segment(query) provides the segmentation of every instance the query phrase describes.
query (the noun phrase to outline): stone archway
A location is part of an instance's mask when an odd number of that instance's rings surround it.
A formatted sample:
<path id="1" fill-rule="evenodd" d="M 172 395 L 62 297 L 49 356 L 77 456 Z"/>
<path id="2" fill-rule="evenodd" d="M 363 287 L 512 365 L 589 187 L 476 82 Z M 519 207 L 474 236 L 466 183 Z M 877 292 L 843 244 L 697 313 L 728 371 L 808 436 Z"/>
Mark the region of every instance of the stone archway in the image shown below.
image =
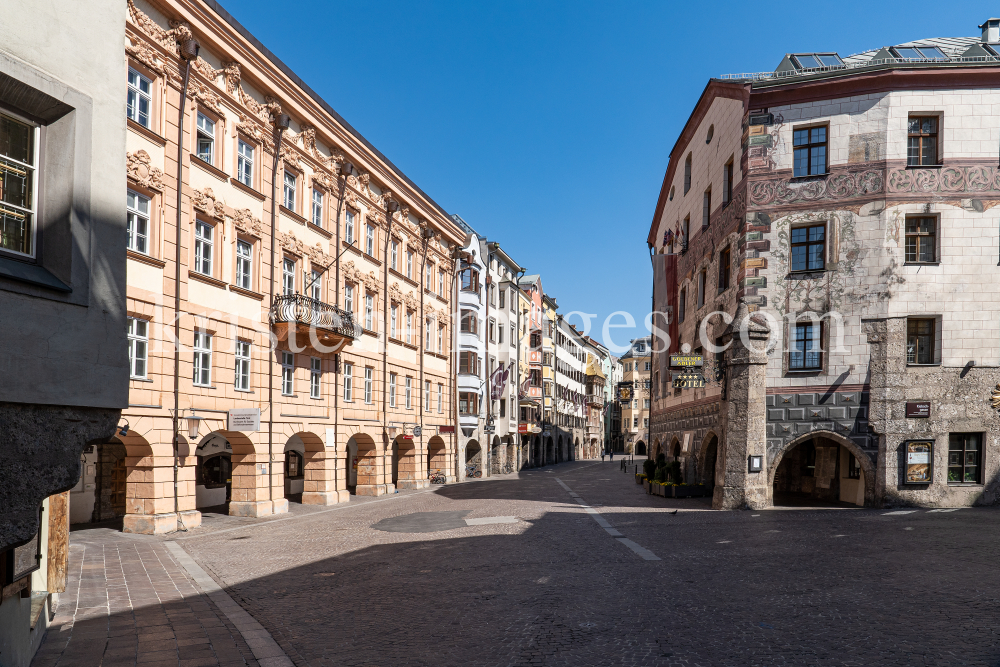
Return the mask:
<path id="1" fill-rule="evenodd" d="M 465 450 L 465 478 L 477 478 L 483 476 L 483 460 L 481 448 L 479 444 L 476 440 L 469 440 L 466 445 Z"/>
<path id="2" fill-rule="evenodd" d="M 439 479 L 443 476 L 446 479 L 450 477 L 447 456 L 446 443 L 438 434 L 429 439 L 427 447 L 427 463 L 428 479 Z"/>
<path id="3" fill-rule="evenodd" d="M 875 502 L 875 467 L 869 456 L 853 441 L 830 431 L 820 430 L 805 434 L 787 443 L 775 456 L 768 466 L 768 505 L 774 505 L 776 494 L 782 504 L 818 503 L 874 506 Z M 851 456 L 855 462 L 857 477 L 850 477 Z"/>
<path id="4" fill-rule="evenodd" d="M 671 439 L 670 447 L 667 452 L 667 456 L 674 458 L 675 460 L 679 459 L 681 451 L 681 446 L 680 441 L 676 436 Z"/>
<path id="5" fill-rule="evenodd" d="M 490 447 L 490 458 L 489 475 L 497 475 L 501 474 L 502 467 L 501 454 L 501 445 L 499 436 L 494 435 Z"/>
<path id="6" fill-rule="evenodd" d="M 231 499 L 232 487 L 232 447 L 228 439 L 218 432 L 211 432 L 203 437 L 194 448 L 194 454 L 197 460 L 195 479 L 196 508 L 203 510 L 210 508 L 222 508 L 223 514 L 228 512 L 227 506 Z"/>
<path id="7" fill-rule="evenodd" d="M 555 462 L 555 447 L 553 439 L 551 437 L 547 437 L 545 444 L 545 451 L 544 464 L 551 464 Z"/>
<path id="8" fill-rule="evenodd" d="M 284 446 L 283 458 L 284 492 L 285 498 L 291 501 L 301 503 L 304 487 L 306 459 L 306 449 L 304 441 L 297 433 L 288 438 Z"/>
<path id="9" fill-rule="evenodd" d="M 714 487 L 716 478 L 716 468 L 718 460 L 718 449 L 719 439 L 714 432 L 710 431 L 703 440 L 702 446 L 699 453 L 697 464 L 697 481 L 709 487 Z"/>
<path id="10" fill-rule="evenodd" d="M 647 451 L 646 444 L 641 440 L 636 442 L 634 449 L 635 455 L 640 456 L 647 456 Z"/>
<path id="11" fill-rule="evenodd" d="M 357 432 L 348 441 L 346 449 L 347 469 L 347 487 L 350 492 L 359 495 L 381 495 L 386 493 L 386 485 L 381 479 L 384 466 L 384 462 L 379 461 L 379 452 L 378 447 L 374 439 L 366 433 Z"/>

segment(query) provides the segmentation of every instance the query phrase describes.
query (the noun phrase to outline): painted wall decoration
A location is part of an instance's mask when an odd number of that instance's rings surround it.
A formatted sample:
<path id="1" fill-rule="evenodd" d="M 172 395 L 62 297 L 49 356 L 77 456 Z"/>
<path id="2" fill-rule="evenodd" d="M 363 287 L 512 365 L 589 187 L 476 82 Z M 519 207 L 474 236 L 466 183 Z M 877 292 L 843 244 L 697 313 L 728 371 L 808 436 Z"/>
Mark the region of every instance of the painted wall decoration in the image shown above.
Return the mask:
<path id="1" fill-rule="evenodd" d="M 834 169 L 834 173 L 825 179 L 805 180 L 787 178 L 760 180 L 753 182 L 749 185 L 750 206 L 782 205 L 864 197 L 883 193 L 885 187 L 884 170 L 868 168 L 862 170 Z"/>
<path id="2" fill-rule="evenodd" d="M 901 193 L 942 193 L 946 194 L 974 192 L 979 193 L 983 192 L 1000 191 L 1000 169 L 991 165 L 975 164 L 929 169 L 908 169 L 903 167 L 890 169 L 888 176 L 888 192 L 892 194 Z"/>

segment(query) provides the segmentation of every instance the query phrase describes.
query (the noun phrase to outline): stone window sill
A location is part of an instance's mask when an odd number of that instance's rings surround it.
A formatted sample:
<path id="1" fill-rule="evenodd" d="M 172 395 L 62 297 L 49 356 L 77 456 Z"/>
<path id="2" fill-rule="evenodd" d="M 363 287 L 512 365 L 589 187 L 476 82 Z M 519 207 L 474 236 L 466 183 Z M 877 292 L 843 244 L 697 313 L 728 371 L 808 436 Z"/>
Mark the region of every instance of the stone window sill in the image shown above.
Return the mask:
<path id="1" fill-rule="evenodd" d="M 259 201 L 264 202 L 266 198 L 264 194 L 251 187 L 246 185 L 234 177 L 230 177 L 230 183 L 240 190 L 248 194 Z"/>
<path id="2" fill-rule="evenodd" d="M 228 182 L 230 178 L 228 174 L 198 157 L 192 154 L 190 157 L 190 165 L 196 165 L 223 182 Z"/>
<path id="3" fill-rule="evenodd" d="M 904 266 L 938 266 L 942 263 L 939 260 L 934 262 L 904 262 Z"/>

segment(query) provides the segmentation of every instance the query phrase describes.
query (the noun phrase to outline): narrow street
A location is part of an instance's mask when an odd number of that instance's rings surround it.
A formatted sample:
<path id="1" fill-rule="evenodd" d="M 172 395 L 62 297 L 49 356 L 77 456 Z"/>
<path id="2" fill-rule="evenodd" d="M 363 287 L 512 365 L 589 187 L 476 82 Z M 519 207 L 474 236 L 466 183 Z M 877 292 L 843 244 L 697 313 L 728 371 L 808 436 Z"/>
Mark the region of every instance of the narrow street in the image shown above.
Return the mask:
<path id="1" fill-rule="evenodd" d="M 34 665 L 38 667 L 105 665 L 566 665 L 861 665 L 995 664 L 998 652 L 997 547 L 993 535 L 1000 518 L 993 510 L 972 508 L 949 511 L 843 509 L 712 512 L 706 500 L 669 500 L 645 495 L 616 462 L 564 464 L 511 476 L 322 508 L 296 506 L 286 517 L 260 521 L 209 515 L 203 528 L 164 537 L 125 535 L 103 527 L 72 533 L 71 582 Z"/>

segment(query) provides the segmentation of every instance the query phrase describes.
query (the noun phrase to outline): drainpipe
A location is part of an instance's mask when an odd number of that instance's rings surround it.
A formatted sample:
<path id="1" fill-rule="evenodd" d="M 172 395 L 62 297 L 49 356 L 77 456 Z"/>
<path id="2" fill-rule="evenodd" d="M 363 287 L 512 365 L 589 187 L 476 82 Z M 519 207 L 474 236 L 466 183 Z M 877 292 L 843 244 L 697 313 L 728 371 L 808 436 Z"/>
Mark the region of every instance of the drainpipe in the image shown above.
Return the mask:
<path id="1" fill-rule="evenodd" d="M 428 408 L 425 401 L 430 397 L 424 386 L 424 356 L 427 350 L 427 324 L 424 312 L 424 293 L 427 287 L 424 283 L 427 278 L 426 272 L 427 264 L 427 252 L 430 239 L 439 236 L 439 232 L 433 232 L 429 226 L 422 231 L 423 253 L 421 272 L 420 307 L 422 326 L 420 360 L 420 391 L 422 391 L 420 416 L 421 440 L 425 437 L 423 433 L 424 423 L 424 414 Z"/>
<path id="2" fill-rule="evenodd" d="M 276 229 L 276 191 L 281 145 L 284 131 L 289 127 L 290 119 L 288 115 L 279 112 L 275 114 L 273 118 L 275 142 L 272 176 L 270 228 L 270 306 L 272 314 L 275 302 L 274 285 Z M 268 467 L 269 499 L 272 503 L 272 514 L 273 512 L 273 368 L 274 356 L 277 350 L 269 350 L 268 359 Z"/>
<path id="3" fill-rule="evenodd" d="M 174 404 L 172 420 L 173 438 L 173 483 L 174 511 L 177 521 L 182 524 L 179 509 L 178 480 L 179 476 L 179 388 L 180 336 L 181 300 L 180 296 L 181 278 L 182 211 L 183 173 L 183 159 L 185 106 L 191 66 L 191 62 L 198 57 L 200 46 L 196 39 L 190 39 L 181 44 L 180 55 L 185 62 L 185 66 L 179 106 L 177 152 L 176 215 L 174 307 L 175 312 L 174 327 L 175 332 L 174 351 L 174 389 L 173 394 Z"/>
<path id="4" fill-rule="evenodd" d="M 459 480 L 460 464 L 458 454 L 458 436 L 457 431 L 460 426 L 458 410 L 457 381 L 459 334 L 461 323 L 461 308 L 459 303 L 458 286 L 458 278 L 461 261 L 460 259 L 461 247 L 457 245 L 452 248 L 451 257 L 454 263 L 452 286 L 453 322 L 453 343 L 449 361 L 451 366 L 449 375 L 449 379 L 451 383 L 450 392 L 452 396 L 452 407 L 454 428 L 453 437 L 453 452 L 455 456 L 455 480 Z"/>
<path id="5" fill-rule="evenodd" d="M 517 273 L 513 297 L 517 299 L 515 308 L 516 308 L 517 341 L 516 348 L 517 370 L 517 376 L 516 394 L 518 398 L 517 415 L 517 423 L 520 424 L 520 407 L 521 393 L 520 366 L 522 342 L 521 331 L 521 317 L 519 281 L 527 269 L 519 269 Z M 518 450 L 520 455 L 520 450 L 524 442 L 519 442 Z M 521 440 L 521 435 L 519 431 L 517 439 Z"/>
<path id="6" fill-rule="evenodd" d="M 335 225 L 336 229 L 336 257 L 334 306 L 339 308 L 340 290 L 340 258 L 343 253 L 341 249 L 341 237 L 340 218 L 345 196 L 347 180 L 349 176 L 356 174 L 355 166 L 351 163 L 346 161 L 341 164 L 340 171 L 343 181 L 339 198 Z M 339 442 L 339 429 L 340 353 L 337 352 L 334 359 L 334 449 L 335 453 Z M 345 491 L 349 480 L 349 467 L 345 467 Z M 335 477 L 335 486 L 339 492 L 339 481 Z"/>
<path id="7" fill-rule="evenodd" d="M 383 258 L 384 280 L 384 289 L 385 297 L 383 305 L 383 344 L 382 367 L 382 384 L 383 388 L 382 409 L 385 445 L 388 449 L 388 429 L 387 400 L 388 383 L 387 360 L 387 355 L 389 336 L 388 318 L 391 305 L 388 289 L 389 248 L 393 218 L 393 213 L 399 210 L 399 204 L 390 197 L 386 200 L 387 218 L 387 227 Z"/>
<path id="8" fill-rule="evenodd" d="M 486 276 L 484 281 L 485 285 L 486 300 L 485 311 L 485 329 L 484 333 L 485 349 L 487 364 L 487 368 L 489 368 L 489 339 L 490 325 L 489 320 L 492 277 L 489 273 L 492 265 L 492 262 L 487 252 L 487 262 L 485 269 Z M 493 422 L 492 413 L 492 370 L 487 374 L 485 397 L 487 401 L 486 424 L 489 425 Z M 489 462 L 491 461 L 492 449 L 492 433 L 486 433 L 484 428 L 484 433 L 487 443 L 487 452 L 485 470 L 485 475 L 489 477 Z"/>

